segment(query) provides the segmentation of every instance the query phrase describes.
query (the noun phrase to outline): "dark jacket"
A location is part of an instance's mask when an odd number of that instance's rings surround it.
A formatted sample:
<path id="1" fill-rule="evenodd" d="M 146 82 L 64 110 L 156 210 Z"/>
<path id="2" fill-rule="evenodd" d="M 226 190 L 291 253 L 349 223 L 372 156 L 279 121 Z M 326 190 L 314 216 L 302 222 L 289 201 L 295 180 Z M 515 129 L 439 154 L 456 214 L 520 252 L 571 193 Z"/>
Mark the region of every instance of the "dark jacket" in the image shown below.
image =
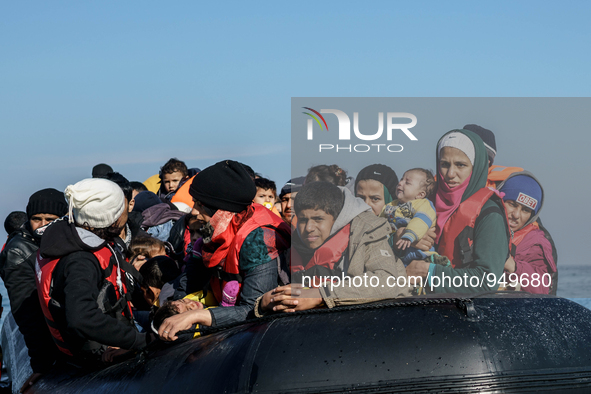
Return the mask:
<path id="1" fill-rule="evenodd" d="M 12 233 L 4 249 L 0 255 L 0 273 L 8 293 L 10 301 L 11 311 L 27 346 L 33 371 L 37 373 L 44 373 L 49 370 L 57 358 L 58 350 L 54 344 L 41 309 L 38 297 L 35 275 L 35 264 L 40 238 L 31 234 L 29 225 L 25 225 L 22 229 Z"/>
<path id="2" fill-rule="evenodd" d="M 143 220 L 142 227 L 147 228 L 159 225 L 167 222 L 171 220 L 178 221 L 183 215 L 184 217 L 185 213 L 177 209 L 173 205 L 166 203 L 162 203 L 153 206 L 147 209 L 142 212 Z"/>
<path id="3" fill-rule="evenodd" d="M 61 307 L 51 312 L 57 326 L 69 348 L 80 358 L 96 359 L 101 351 L 90 345 L 91 341 L 104 345 L 136 350 L 146 346 L 146 335 L 138 332 L 130 320 L 123 321 L 103 313 L 97 303 L 99 292 L 106 279 L 97 259 L 92 252 L 103 248 L 107 243 L 92 233 L 63 220 L 59 220 L 50 225 L 43 236 L 39 253 L 45 258 L 60 259 L 52 275 L 52 297 Z M 115 247 L 115 255 L 111 257 L 116 267 L 124 260 Z M 125 280 L 124 274 L 121 280 Z"/>
<path id="4" fill-rule="evenodd" d="M 171 229 L 169 234 L 168 241 L 174 249 L 173 256 L 170 256 L 181 263 L 182 263 L 186 253 L 185 246 L 185 232 L 188 231 L 188 218 L 192 215 L 187 214 L 178 219 Z"/>

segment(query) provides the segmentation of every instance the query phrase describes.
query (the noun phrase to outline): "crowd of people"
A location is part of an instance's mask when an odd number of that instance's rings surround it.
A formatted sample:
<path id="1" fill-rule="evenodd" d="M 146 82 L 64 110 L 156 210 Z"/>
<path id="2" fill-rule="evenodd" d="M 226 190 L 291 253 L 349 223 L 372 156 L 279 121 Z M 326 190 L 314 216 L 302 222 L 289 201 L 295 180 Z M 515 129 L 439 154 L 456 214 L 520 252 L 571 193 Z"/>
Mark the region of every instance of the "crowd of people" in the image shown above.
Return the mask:
<path id="1" fill-rule="evenodd" d="M 406 169 L 400 181 L 394 169 L 384 164 L 369 165 L 353 177 L 337 164 L 313 166 L 306 175 L 290 179 L 278 192 L 274 181 L 260 177 L 250 166 L 227 159 L 201 170 L 176 159 L 169 160 L 156 175 L 143 182 L 131 182 L 106 164 L 95 165 L 91 177 L 68 186 L 64 192 L 46 188 L 31 195 L 24 212 L 12 212 L 4 225 L 9 236 L 0 256 L 0 273 L 10 297 L 11 311 L 28 347 L 33 374 L 21 389 L 25 390 L 58 364 L 93 371 L 147 346 L 155 340 L 170 341 L 201 335 L 200 327 L 232 324 L 267 315 L 317 308 L 328 308 L 431 293 L 474 293 L 512 289 L 538 294 L 556 294 L 557 260 L 555 245 L 539 218 L 545 195 L 536 177 L 521 168 L 492 165 L 497 151 L 493 132 L 473 124 L 443 134 L 436 148 L 437 173 L 421 168 Z"/>

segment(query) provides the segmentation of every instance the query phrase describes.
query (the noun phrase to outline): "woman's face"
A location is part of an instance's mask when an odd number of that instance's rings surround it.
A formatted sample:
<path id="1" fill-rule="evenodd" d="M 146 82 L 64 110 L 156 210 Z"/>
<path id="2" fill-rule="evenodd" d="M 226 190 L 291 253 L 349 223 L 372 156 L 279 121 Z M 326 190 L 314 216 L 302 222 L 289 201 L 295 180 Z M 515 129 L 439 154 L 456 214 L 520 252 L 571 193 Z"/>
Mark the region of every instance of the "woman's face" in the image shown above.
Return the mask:
<path id="1" fill-rule="evenodd" d="M 379 215 L 385 205 L 384 192 L 384 187 L 382 183 L 376 180 L 370 179 L 362 180 L 358 182 L 356 190 L 356 196 L 364 200 L 365 203 L 369 205 L 372 209 L 375 215 Z"/>
<path id="2" fill-rule="evenodd" d="M 520 230 L 527 222 L 531 218 L 533 211 L 529 208 L 513 200 L 508 200 L 504 202 L 507 213 L 508 220 L 510 229 L 514 232 Z"/>
<path id="3" fill-rule="evenodd" d="M 449 147 L 445 147 L 441 149 L 439 163 L 439 169 L 444 181 L 451 189 L 464 183 L 464 181 L 472 174 L 473 167 L 467 155 L 457 148 Z"/>

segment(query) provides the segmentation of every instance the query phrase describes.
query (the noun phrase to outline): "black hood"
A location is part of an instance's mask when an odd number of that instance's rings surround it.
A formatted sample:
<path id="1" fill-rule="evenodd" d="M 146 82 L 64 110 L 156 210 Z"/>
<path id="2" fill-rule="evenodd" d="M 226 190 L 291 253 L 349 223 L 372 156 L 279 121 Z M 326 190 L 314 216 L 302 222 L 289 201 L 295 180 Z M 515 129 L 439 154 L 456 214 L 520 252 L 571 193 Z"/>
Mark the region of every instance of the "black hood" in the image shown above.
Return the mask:
<path id="1" fill-rule="evenodd" d="M 47 228 L 42 237 L 39 251 L 42 257 L 47 258 L 56 258 L 65 256 L 74 252 L 83 251 L 93 252 L 105 246 L 107 242 L 93 233 L 80 227 L 75 226 L 73 223 L 68 223 L 67 217 L 53 221 Z"/>

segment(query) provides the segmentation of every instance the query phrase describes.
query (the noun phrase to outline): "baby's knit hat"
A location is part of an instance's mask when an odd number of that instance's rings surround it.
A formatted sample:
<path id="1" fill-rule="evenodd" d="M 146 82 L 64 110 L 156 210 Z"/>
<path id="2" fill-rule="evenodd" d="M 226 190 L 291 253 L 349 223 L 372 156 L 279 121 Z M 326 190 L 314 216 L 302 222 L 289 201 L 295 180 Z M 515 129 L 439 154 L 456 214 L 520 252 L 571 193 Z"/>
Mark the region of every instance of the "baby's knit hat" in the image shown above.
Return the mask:
<path id="1" fill-rule="evenodd" d="M 69 223 L 75 222 L 79 225 L 86 225 L 93 228 L 99 229 L 108 227 L 115 223 L 122 215 L 125 208 L 125 200 L 123 192 L 117 184 L 109 180 L 97 178 L 88 178 L 66 188 L 64 194 L 69 204 Z"/>

